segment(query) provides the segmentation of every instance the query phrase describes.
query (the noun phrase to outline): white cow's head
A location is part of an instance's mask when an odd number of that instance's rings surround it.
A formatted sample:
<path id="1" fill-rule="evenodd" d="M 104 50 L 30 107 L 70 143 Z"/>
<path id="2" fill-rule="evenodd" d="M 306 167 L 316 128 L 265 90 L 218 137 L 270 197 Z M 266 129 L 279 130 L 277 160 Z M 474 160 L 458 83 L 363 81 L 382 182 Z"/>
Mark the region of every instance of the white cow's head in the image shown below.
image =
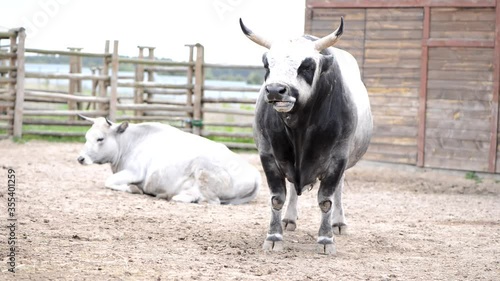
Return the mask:
<path id="1" fill-rule="evenodd" d="M 122 133 L 128 128 L 128 122 L 124 122 L 120 124 L 116 124 L 103 117 L 91 118 L 79 115 L 82 118 L 93 123 L 92 127 L 87 132 L 85 136 L 86 142 L 77 160 L 81 165 L 112 163 L 117 157 L 119 155 L 117 139 L 117 135 Z"/>
<path id="2" fill-rule="evenodd" d="M 289 112 L 293 110 L 296 103 L 305 103 L 314 91 L 316 83 L 322 72 L 326 71 L 330 67 L 332 60 L 332 56 L 320 54 L 322 51 L 335 44 L 342 34 L 343 30 L 343 18 L 341 18 L 340 26 L 331 34 L 317 40 L 306 36 L 291 40 L 272 42 L 254 33 L 244 25 L 240 18 L 240 25 L 243 32 L 250 40 L 270 50 L 263 55 L 263 63 L 266 71 L 263 89 L 266 101 L 274 106 L 274 109 L 280 112 Z"/>

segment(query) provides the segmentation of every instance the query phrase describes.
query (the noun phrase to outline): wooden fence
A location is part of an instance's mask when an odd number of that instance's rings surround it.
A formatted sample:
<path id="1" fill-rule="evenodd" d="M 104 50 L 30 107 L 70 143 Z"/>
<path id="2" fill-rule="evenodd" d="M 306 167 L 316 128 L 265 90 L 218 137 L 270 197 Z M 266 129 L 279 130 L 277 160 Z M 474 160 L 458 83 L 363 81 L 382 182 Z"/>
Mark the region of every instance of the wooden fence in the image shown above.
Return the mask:
<path id="1" fill-rule="evenodd" d="M 85 53 L 79 48 L 70 48 L 66 51 L 60 51 L 33 49 L 24 49 L 24 30 L 20 29 L 0 34 L 0 40 L 7 39 L 11 42 L 0 54 L 0 61 L 4 62 L 1 68 L 0 91 L 0 122 L 0 133 L 3 128 L 3 137 L 29 135 L 72 136 L 83 136 L 82 130 L 72 130 L 67 128 L 79 126 L 88 126 L 87 122 L 78 119 L 77 114 L 92 116 L 106 116 L 115 121 L 129 120 L 133 122 L 152 121 L 167 122 L 189 132 L 206 137 L 217 137 L 230 148 L 254 149 L 251 130 L 255 100 L 260 86 L 233 86 L 205 85 L 204 71 L 210 68 L 226 68 L 261 69 L 254 66 L 209 64 L 204 62 L 204 47 L 199 44 L 186 46 L 190 52 L 186 62 L 176 62 L 155 59 L 153 47 L 139 46 L 138 58 L 126 58 L 119 56 L 119 41 L 114 41 L 112 47 L 107 41 L 103 53 Z M 69 56 L 69 72 L 24 71 L 24 54 Z M 82 61 L 86 58 L 102 58 L 102 64 L 92 68 L 92 73 L 82 73 Z M 186 78 L 183 83 L 171 83 L 154 79 L 163 73 L 175 73 Z M 41 87 L 29 82 L 33 80 L 56 81 L 69 81 L 59 88 Z M 123 75 L 119 65 L 133 65 L 134 75 Z M 91 81 L 90 91 L 81 86 L 86 81 Z M 243 94 L 246 92 L 256 93 L 250 97 L 240 97 L 239 93 Z M 215 91 L 216 95 L 205 95 Z M 227 97 L 225 93 L 234 93 Z"/>
<path id="2" fill-rule="evenodd" d="M 7 137 L 14 134 L 19 135 L 22 125 L 24 90 L 24 50 L 25 32 L 23 28 L 18 29 L 13 29 L 6 32 L 0 32 L 0 46 L 2 47 L 3 39 L 8 39 L 8 44 L 4 48 L 0 48 L 0 130 L 5 131 L 0 137 Z"/>
<path id="3" fill-rule="evenodd" d="M 376 0 L 306 0 L 305 33 L 323 36 L 337 27 L 341 15 L 345 17 L 345 31 L 337 46 L 351 52 L 357 59 L 370 96 L 375 126 L 372 142 L 364 159 L 429 167 L 500 173 L 499 119 L 500 71 L 500 0 L 453 1 L 449 0 L 406 0 L 398 1 Z M 76 47 L 66 51 L 55 51 L 24 49 L 24 31 L 20 29 L 0 33 L 0 131 L 4 137 L 24 134 L 81 135 L 81 131 L 73 132 L 69 126 L 87 126 L 86 122 L 75 119 L 77 113 L 93 116 L 108 116 L 113 120 L 154 121 L 169 122 L 189 132 L 208 137 L 227 138 L 227 146 L 234 148 L 254 148 L 254 144 L 240 143 L 234 140 L 251 138 L 251 128 L 255 96 L 243 98 L 243 93 L 258 93 L 259 86 L 230 87 L 209 84 L 204 76 L 206 68 L 243 67 L 205 64 L 203 45 L 187 45 L 189 52 L 187 62 L 173 62 L 154 59 L 154 48 L 140 45 L 137 59 L 119 57 L 117 41 L 111 47 L 108 42 L 103 53 L 85 53 Z M 70 70 L 65 73 L 24 72 L 24 53 L 37 54 L 54 54 L 71 57 Z M 63 89 L 41 90 L 27 83 L 30 79 L 64 79 L 70 83 Z M 88 57 L 102 58 L 102 63 L 90 73 L 81 73 L 81 60 Z M 169 83 L 157 80 L 158 73 L 183 72 L 183 83 Z M 119 71 L 121 65 L 133 65 L 134 74 L 126 76 Z M 223 93 L 238 92 L 238 96 L 212 96 L 205 94 L 211 91 Z M 92 81 L 91 93 L 82 93 L 82 81 Z M 54 131 L 40 130 L 41 126 L 61 126 L 61 130 Z"/>

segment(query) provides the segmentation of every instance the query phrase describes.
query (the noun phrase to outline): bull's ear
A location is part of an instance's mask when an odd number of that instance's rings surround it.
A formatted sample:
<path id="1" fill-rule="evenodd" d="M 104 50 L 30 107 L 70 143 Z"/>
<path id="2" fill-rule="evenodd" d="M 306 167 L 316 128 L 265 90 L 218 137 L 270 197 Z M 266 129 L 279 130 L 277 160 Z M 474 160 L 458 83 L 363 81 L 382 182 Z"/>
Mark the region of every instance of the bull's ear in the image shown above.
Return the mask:
<path id="1" fill-rule="evenodd" d="M 124 132 L 125 132 L 125 131 L 128 127 L 129 123 L 126 121 L 122 123 L 121 123 L 116 130 L 116 132 L 120 134 Z"/>
<path id="2" fill-rule="evenodd" d="M 327 72 L 329 68 L 330 68 L 333 63 L 333 56 L 331 55 L 324 55 L 326 56 L 322 56 L 321 61 L 321 73 Z"/>

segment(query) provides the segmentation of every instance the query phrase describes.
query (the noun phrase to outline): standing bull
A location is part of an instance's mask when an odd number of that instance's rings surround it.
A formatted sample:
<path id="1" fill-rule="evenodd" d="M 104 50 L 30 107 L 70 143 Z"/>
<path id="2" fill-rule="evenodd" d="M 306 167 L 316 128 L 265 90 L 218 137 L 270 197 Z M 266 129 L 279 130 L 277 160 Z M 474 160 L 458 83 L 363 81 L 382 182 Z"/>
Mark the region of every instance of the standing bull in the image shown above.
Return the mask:
<path id="1" fill-rule="evenodd" d="M 130 124 L 126 122 L 119 124 L 111 122 L 103 117 L 91 118 L 80 116 L 93 124 L 86 134 L 86 142 L 77 161 L 83 165 L 95 163 L 99 164 L 110 163 L 113 173 L 105 182 L 106 188 L 134 193 L 143 193 L 182 202 L 202 202 L 228 204 L 240 204 L 248 202 L 256 197 L 261 181 L 261 176 L 257 169 L 223 145 L 201 137 L 180 130 L 165 124 L 155 123 Z"/>
<path id="2" fill-rule="evenodd" d="M 306 35 L 297 39 L 280 42 L 272 42 L 254 33 L 240 21 L 241 30 L 250 40 L 270 50 L 262 57 L 265 70 L 265 79 L 256 106 L 256 114 L 254 126 L 254 136 L 270 190 L 272 215 L 269 230 L 263 246 L 264 250 L 279 251 L 283 249 L 283 226 L 288 230 L 295 230 L 297 215 L 297 195 L 301 195 L 304 189 L 311 188 L 318 178 L 320 182 L 317 199 L 322 214 L 318 237 L 319 252 L 326 254 L 336 253 L 333 233 L 340 234 L 346 231 L 346 223 L 341 198 L 345 170 L 355 165 L 367 150 L 371 137 L 373 124 L 367 91 L 361 79 L 358 64 L 352 55 L 343 50 L 332 47 L 343 33 L 343 17 L 340 26 L 331 34 L 319 39 L 315 37 Z M 281 213 L 286 197 L 285 179 L 291 183 L 289 203 L 282 225 Z"/>

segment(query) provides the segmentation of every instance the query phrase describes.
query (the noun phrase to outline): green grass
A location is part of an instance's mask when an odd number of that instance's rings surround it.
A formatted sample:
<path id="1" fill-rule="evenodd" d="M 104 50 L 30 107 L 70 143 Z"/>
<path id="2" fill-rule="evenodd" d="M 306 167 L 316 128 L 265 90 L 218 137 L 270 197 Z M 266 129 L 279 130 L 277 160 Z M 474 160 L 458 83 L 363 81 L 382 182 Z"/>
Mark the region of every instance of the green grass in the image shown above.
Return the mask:
<path id="1" fill-rule="evenodd" d="M 73 126 L 44 125 L 23 125 L 23 134 L 22 139 L 23 141 L 38 140 L 42 140 L 52 142 L 85 142 L 85 138 L 84 136 L 89 127 Z M 80 136 L 61 136 L 41 135 L 29 134 L 29 131 L 57 132 L 64 132 L 77 133 L 82 135 Z"/>
<path id="2" fill-rule="evenodd" d="M 226 137 L 215 136 L 211 136 L 206 138 L 218 142 L 224 142 L 243 143 L 250 143 L 248 144 L 254 143 L 253 139 L 251 138 L 244 138 Z"/>
<path id="3" fill-rule="evenodd" d="M 23 125 L 23 131 L 32 130 L 42 131 L 59 132 L 63 132 L 80 133 L 84 134 L 88 130 L 90 126 L 84 126 L 86 127 L 78 126 L 71 126 L 51 125 Z"/>
<path id="4" fill-rule="evenodd" d="M 250 111 L 252 112 L 255 111 L 255 105 L 251 104 L 253 105 L 245 104 L 241 104 L 240 107 L 240 109 Z"/>
<path id="5" fill-rule="evenodd" d="M 471 172 L 467 172 L 465 176 L 466 179 L 473 180 L 477 183 L 481 183 L 482 181 L 482 179 L 475 173 L 477 172 L 469 171 Z"/>
<path id="6" fill-rule="evenodd" d="M 204 130 L 216 132 L 220 132 L 239 133 L 252 133 L 252 128 L 236 127 L 218 126 L 204 126 Z"/>
<path id="7" fill-rule="evenodd" d="M 208 131 L 215 132 L 241 133 L 252 133 L 252 128 L 231 127 L 221 126 L 205 126 L 204 129 Z M 245 143 L 254 143 L 253 137 L 247 137 L 249 138 L 241 137 L 231 137 L 215 136 L 211 136 L 207 138 L 209 139 L 218 142 L 224 142 Z"/>
<path id="8" fill-rule="evenodd" d="M 84 134 L 89 128 L 89 126 L 69 126 L 47 125 L 23 125 L 23 137 L 19 141 L 42 140 L 53 142 L 85 142 Z M 253 132 L 251 128 L 228 127 L 212 126 L 206 126 L 205 129 L 209 131 L 218 132 L 250 133 Z M 207 138 L 214 141 L 221 142 L 248 143 L 254 143 L 252 136 L 248 138 L 230 137 L 213 136 Z M 82 136 L 55 136 L 39 135 L 29 134 L 29 131 L 59 132 L 81 133 Z"/>
<path id="9" fill-rule="evenodd" d="M 22 143 L 33 140 L 39 140 L 51 142 L 77 142 L 81 143 L 85 142 L 85 137 L 61 136 L 55 136 L 35 135 L 25 134 L 19 142 Z"/>
<path id="10" fill-rule="evenodd" d="M 32 140 L 42 140 L 52 142 L 85 142 L 84 133 L 90 128 L 90 124 L 87 126 L 74 126 L 52 125 L 23 125 L 23 137 L 17 142 L 24 142 Z M 252 133 L 252 128 L 231 127 L 225 126 L 204 126 L 204 130 L 214 132 L 243 133 Z M 219 142 L 247 143 L 250 144 L 254 143 L 253 137 L 234 137 L 212 136 L 208 138 L 214 141 Z M 64 136 L 44 135 L 30 134 L 29 131 L 36 132 L 44 132 L 49 133 L 53 132 L 57 133 L 62 132 L 76 133 L 82 136 Z M 39 119 L 52 120 L 57 120 L 61 121 L 68 120 L 69 116 L 53 116 L 49 117 L 39 117 Z M 225 118 L 225 122 L 234 122 L 238 118 L 228 114 Z M 240 105 L 240 109 L 252 111 L 254 106 L 252 105 Z M 168 123 L 173 126 L 183 126 L 183 121 L 173 121 Z M 59 110 L 67 110 L 67 104 L 59 104 L 55 107 Z M 117 114 L 132 116 L 135 111 L 122 111 Z M 6 130 L 0 131 L 0 133 L 6 134 Z M 226 104 L 223 104 L 222 107 L 230 107 Z"/>

